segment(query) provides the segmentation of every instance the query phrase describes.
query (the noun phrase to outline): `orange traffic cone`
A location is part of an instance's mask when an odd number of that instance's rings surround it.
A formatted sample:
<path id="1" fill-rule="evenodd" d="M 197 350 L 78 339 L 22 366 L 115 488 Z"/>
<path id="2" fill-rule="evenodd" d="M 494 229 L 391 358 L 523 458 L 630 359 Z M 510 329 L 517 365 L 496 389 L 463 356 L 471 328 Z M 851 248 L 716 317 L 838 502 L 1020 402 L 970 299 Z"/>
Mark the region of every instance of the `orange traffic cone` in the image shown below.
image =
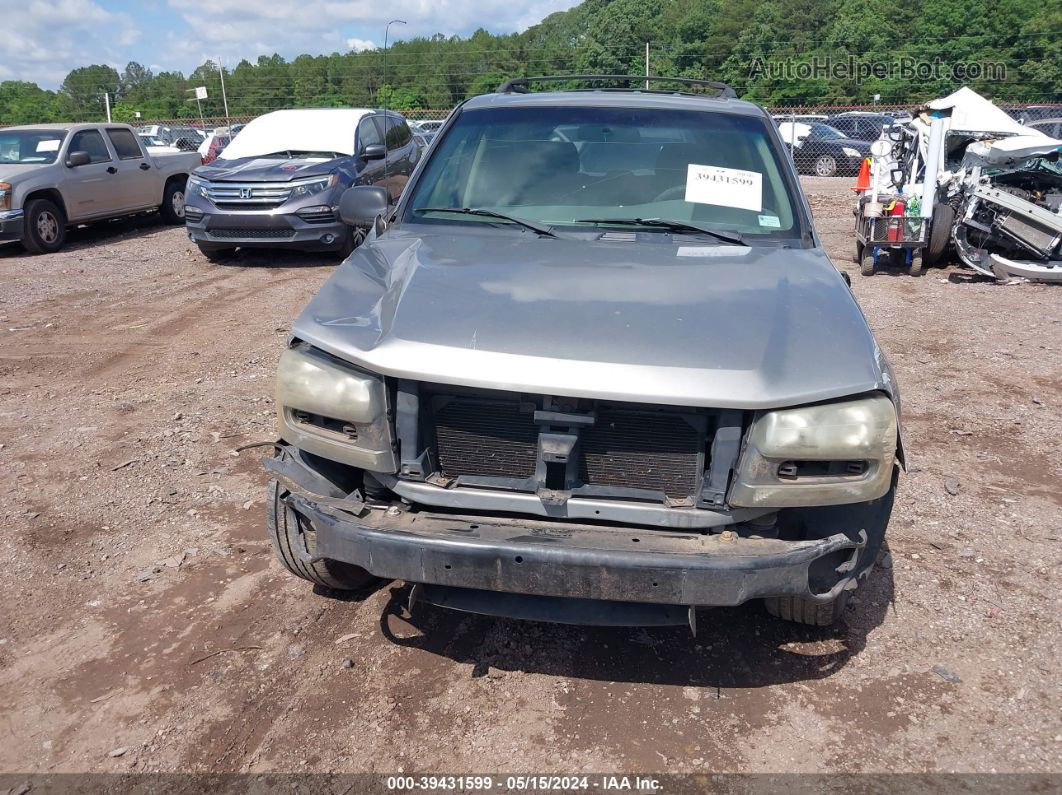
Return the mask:
<path id="1" fill-rule="evenodd" d="M 869 190 L 870 186 L 870 158 L 865 158 L 862 162 L 858 173 L 855 186 L 851 189 L 855 192 L 860 193 Z"/>

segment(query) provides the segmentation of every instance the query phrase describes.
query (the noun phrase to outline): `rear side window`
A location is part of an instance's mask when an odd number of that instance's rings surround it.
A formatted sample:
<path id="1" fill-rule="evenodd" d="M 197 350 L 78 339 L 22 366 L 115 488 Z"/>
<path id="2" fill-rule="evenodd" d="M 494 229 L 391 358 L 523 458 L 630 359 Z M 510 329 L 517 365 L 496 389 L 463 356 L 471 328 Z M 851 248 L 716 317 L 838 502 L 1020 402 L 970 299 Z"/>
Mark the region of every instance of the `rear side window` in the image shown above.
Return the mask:
<path id="1" fill-rule="evenodd" d="M 386 117 L 387 131 L 387 145 L 389 149 L 405 146 L 410 140 L 412 135 L 405 121 L 401 119 L 393 117 Z"/>
<path id="2" fill-rule="evenodd" d="M 116 152 L 119 158 L 123 160 L 130 159 L 141 159 L 142 153 L 134 135 L 128 130 L 118 128 L 116 129 L 108 129 L 107 133 Z"/>
<path id="3" fill-rule="evenodd" d="M 89 154 L 91 163 L 108 162 L 112 159 L 101 134 L 95 130 L 85 130 L 74 133 L 67 152 L 84 151 Z"/>

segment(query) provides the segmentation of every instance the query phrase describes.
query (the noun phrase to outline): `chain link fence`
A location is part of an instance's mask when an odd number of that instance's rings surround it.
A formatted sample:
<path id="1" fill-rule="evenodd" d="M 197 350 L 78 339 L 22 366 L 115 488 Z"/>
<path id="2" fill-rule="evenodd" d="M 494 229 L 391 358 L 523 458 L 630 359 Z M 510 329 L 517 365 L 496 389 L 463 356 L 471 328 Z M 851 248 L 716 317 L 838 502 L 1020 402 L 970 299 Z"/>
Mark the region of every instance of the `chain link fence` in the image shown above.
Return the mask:
<path id="1" fill-rule="evenodd" d="M 870 145 L 892 126 L 909 121 L 919 108 L 917 104 L 894 103 L 867 105 L 813 105 L 766 108 L 778 126 L 780 134 L 800 173 L 822 177 L 856 177 L 864 160 L 870 155 Z M 1001 108 L 1018 121 L 1036 126 L 1054 137 L 1062 137 L 1062 102 L 1047 104 L 1000 104 Z M 248 123 L 254 116 L 235 116 L 186 119 L 138 120 L 135 125 L 146 132 L 153 127 L 178 129 L 192 127 L 209 129 Z M 419 109 L 394 109 L 413 123 L 441 122 L 450 114 L 451 108 Z"/>

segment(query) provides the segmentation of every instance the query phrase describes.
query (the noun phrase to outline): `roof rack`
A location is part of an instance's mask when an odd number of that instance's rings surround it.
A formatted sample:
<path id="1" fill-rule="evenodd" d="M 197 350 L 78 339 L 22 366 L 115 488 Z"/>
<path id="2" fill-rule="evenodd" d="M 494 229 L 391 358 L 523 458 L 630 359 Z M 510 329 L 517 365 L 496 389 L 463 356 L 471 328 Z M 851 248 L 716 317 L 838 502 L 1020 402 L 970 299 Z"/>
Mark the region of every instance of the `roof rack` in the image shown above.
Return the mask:
<path id="1" fill-rule="evenodd" d="M 530 93 L 529 84 L 537 83 L 579 81 L 594 82 L 624 82 L 642 84 L 654 82 L 666 82 L 679 83 L 685 86 L 715 89 L 717 98 L 736 98 L 737 94 L 732 87 L 722 82 L 707 80 L 657 76 L 619 75 L 555 75 L 517 78 L 506 81 L 499 86 L 496 93 Z M 687 93 L 698 96 L 702 93 L 668 91 L 657 89 L 637 88 L 630 87 L 621 89 L 603 89 L 607 90 L 630 90 L 647 91 L 651 93 Z M 600 89 L 578 89 L 582 90 L 602 90 Z"/>

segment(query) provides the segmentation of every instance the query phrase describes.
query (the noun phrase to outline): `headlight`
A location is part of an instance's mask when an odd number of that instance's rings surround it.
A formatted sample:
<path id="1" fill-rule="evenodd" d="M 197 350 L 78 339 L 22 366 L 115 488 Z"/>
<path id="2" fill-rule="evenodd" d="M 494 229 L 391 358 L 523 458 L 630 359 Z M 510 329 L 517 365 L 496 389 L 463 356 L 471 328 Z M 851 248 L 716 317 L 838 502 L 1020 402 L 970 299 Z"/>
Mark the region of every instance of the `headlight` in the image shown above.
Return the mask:
<path id="1" fill-rule="evenodd" d="M 741 456 L 731 492 L 730 505 L 744 507 L 790 507 L 849 504 L 879 498 L 890 489 L 897 441 L 897 419 L 892 401 L 883 395 L 870 398 L 761 413 L 754 421 Z"/>
<path id="2" fill-rule="evenodd" d="M 849 147 L 842 147 L 842 152 L 846 155 L 853 158 L 862 158 L 863 154 L 859 150 Z"/>
<path id="3" fill-rule="evenodd" d="M 397 468 L 390 424 L 388 420 L 385 385 L 382 378 L 363 372 L 311 346 L 303 344 L 287 350 L 282 354 L 278 369 L 276 399 L 281 437 L 297 447 L 328 459 L 376 472 L 394 472 Z"/>
<path id="4" fill-rule="evenodd" d="M 204 198 L 208 198 L 207 194 L 208 182 L 196 176 L 189 176 L 186 185 L 186 194 L 191 195 L 198 195 Z"/>
<path id="5" fill-rule="evenodd" d="M 4 182 L 0 182 L 0 211 L 6 211 L 11 209 L 12 191 L 10 183 Z"/>
<path id="6" fill-rule="evenodd" d="M 338 183 L 338 175 L 333 174 L 325 177 L 317 178 L 296 183 L 293 187 L 290 196 L 291 199 L 299 198 L 319 193 L 332 187 Z"/>

